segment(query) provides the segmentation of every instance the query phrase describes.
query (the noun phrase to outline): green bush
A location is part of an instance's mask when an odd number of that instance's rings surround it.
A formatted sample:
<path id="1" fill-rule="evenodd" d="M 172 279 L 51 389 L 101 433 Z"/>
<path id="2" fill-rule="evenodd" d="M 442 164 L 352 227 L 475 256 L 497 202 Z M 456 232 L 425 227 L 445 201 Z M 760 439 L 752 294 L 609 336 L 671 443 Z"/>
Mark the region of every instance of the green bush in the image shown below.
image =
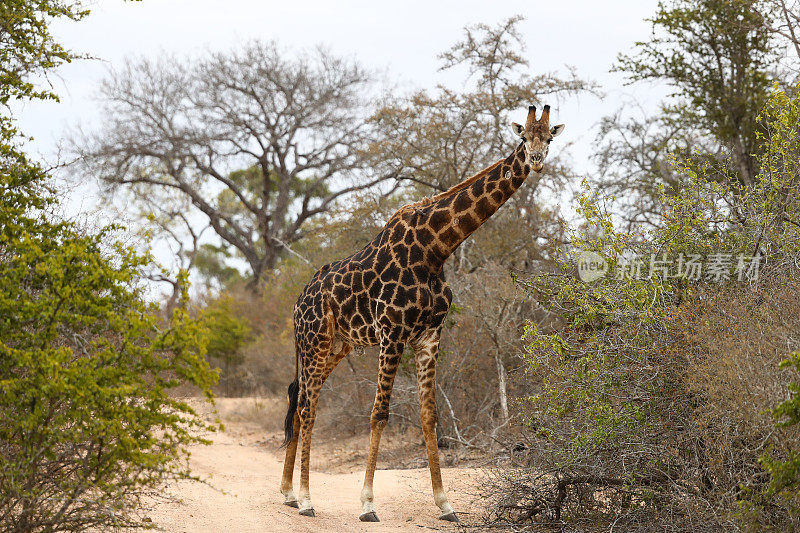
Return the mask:
<path id="1" fill-rule="evenodd" d="M 0 181 L 0 323 L 0 521 L 5 531 L 74 531 L 97 528 L 147 525 L 139 511 L 141 499 L 168 479 L 189 477 L 186 446 L 203 440 L 195 436 L 197 429 L 211 429 L 186 402 L 170 397 L 169 390 L 181 383 L 192 383 L 208 394 L 217 377 L 204 360 L 205 330 L 188 316 L 184 307 L 176 309 L 168 326 L 161 325 L 155 306 L 144 303 L 138 286 L 142 269 L 150 260 L 115 242 L 113 227 L 87 235 L 72 224 L 48 221 L 47 208 L 52 201 L 42 184 L 44 176 L 34 167 L 6 158 Z"/>
<path id="2" fill-rule="evenodd" d="M 762 495 L 768 498 L 777 497 L 789 500 L 796 497 L 800 492 L 800 450 L 791 450 L 783 458 L 776 458 L 767 452 L 761 458 L 762 467 L 770 474 L 770 481 L 768 485 L 763 491 Z M 795 380 L 789 384 L 789 398 L 779 403 L 772 413 L 778 418 L 780 427 L 791 427 L 800 424 L 800 382 Z M 797 375 L 800 371 L 800 352 L 794 352 L 780 364 L 781 368 L 789 368 Z"/>
<path id="3" fill-rule="evenodd" d="M 220 376 L 220 381 L 226 395 L 231 395 L 231 385 L 238 381 L 238 377 L 235 373 L 235 368 L 245 361 L 245 354 L 243 350 L 254 338 L 254 333 L 248 321 L 244 318 L 237 315 L 233 307 L 234 299 L 229 295 L 224 295 L 211 303 L 201 312 L 200 319 L 208 331 L 207 357 L 213 362 L 219 362 L 222 366 L 222 372 Z"/>
<path id="4" fill-rule="evenodd" d="M 73 531 L 153 526 L 142 513 L 142 500 L 157 495 L 166 480 L 192 477 L 187 466 L 187 446 L 202 441 L 197 431 L 215 429 L 199 417 L 190 405 L 168 394 L 180 383 L 192 383 L 208 397 L 217 377 L 204 360 L 206 330 L 188 316 L 184 304 L 176 308 L 167 325 L 161 324 L 156 307 L 143 301 L 141 280 L 152 259 L 118 243 L 114 226 L 90 232 L 58 219 L 53 213 L 58 204 L 47 174 L 20 151 L 22 139 L 7 111 L 10 100 L 56 98 L 52 92 L 37 90 L 31 80 L 76 57 L 51 39 L 48 24 L 57 17 L 79 20 L 89 13 L 76 2 L 10 0 L 0 7 L 0 153 L 0 531 Z"/>
<path id="5" fill-rule="evenodd" d="M 761 117 L 765 130 L 756 183 L 749 187 L 718 179 L 719 170 L 691 160 L 674 166 L 686 179 L 686 187 L 673 196 L 662 196 L 661 217 L 651 232 L 619 231 L 602 203 L 583 198 L 580 212 L 586 221 L 570 240 L 577 249 L 593 251 L 608 260 L 609 274 L 588 284 L 577 277 L 574 252 L 564 252 L 558 271 L 538 275 L 524 283 L 534 298 L 549 310 L 553 319 L 546 327 L 530 325 L 527 331 L 526 378 L 534 392 L 518 400 L 532 450 L 518 466 L 500 476 L 496 514 L 501 520 L 568 523 L 641 530 L 791 530 L 800 526 L 800 437 L 798 388 L 778 366 L 798 368 L 800 361 L 795 353 L 786 360 L 787 347 L 800 345 L 800 312 L 795 301 L 800 278 L 800 98 L 776 90 Z M 717 252 L 731 253 L 730 279 L 692 279 L 673 270 L 667 279 L 649 273 L 649 261 L 698 255 L 707 259 Z M 743 271 L 735 259 L 740 256 L 760 255 L 762 268 L 757 279 Z M 622 258 L 633 252 L 644 261 L 641 278 L 628 275 Z M 782 419 L 776 428 L 772 413 Z"/>

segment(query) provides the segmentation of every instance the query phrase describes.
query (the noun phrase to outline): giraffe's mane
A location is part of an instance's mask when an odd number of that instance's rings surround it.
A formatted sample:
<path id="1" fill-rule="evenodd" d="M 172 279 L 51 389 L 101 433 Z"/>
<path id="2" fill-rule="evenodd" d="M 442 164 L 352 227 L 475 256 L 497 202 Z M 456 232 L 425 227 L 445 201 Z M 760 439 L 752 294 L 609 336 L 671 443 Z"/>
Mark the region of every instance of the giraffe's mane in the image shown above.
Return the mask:
<path id="1" fill-rule="evenodd" d="M 476 181 L 486 176 L 503 163 L 504 159 L 501 159 L 474 175 L 455 185 L 449 189 L 436 195 L 423 198 L 415 202 L 407 204 L 398 209 L 387 221 L 383 228 L 384 231 L 394 219 L 402 216 L 409 211 L 428 206 L 451 196 L 470 186 Z"/>
<path id="2" fill-rule="evenodd" d="M 413 209 L 421 207 L 425 207 L 431 204 L 452 196 L 473 184 L 477 180 L 482 178 L 490 173 L 505 160 L 501 159 L 469 178 L 457 184 L 445 191 L 433 196 L 425 197 L 418 201 L 413 203 L 407 204 L 400 208 L 398 212 L 408 209 Z"/>

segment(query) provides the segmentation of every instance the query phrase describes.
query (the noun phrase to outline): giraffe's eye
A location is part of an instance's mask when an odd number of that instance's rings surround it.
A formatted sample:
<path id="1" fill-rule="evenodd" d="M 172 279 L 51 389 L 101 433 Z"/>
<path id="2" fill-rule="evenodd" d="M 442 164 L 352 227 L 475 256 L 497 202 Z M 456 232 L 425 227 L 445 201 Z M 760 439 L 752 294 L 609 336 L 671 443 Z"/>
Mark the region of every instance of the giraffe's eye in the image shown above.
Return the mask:
<path id="1" fill-rule="evenodd" d="M 552 138 L 551 138 L 547 140 L 547 144 L 550 144 L 552 142 Z"/>

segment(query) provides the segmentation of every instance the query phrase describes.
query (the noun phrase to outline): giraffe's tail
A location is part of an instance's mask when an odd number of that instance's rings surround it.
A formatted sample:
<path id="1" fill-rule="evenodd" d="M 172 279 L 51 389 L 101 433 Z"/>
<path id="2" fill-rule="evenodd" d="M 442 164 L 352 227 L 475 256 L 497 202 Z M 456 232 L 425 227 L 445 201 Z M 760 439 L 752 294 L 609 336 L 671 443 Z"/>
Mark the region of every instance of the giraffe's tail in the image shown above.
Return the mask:
<path id="1" fill-rule="evenodd" d="M 281 447 L 287 446 L 291 441 L 293 437 L 293 432 L 294 418 L 297 411 L 299 391 L 299 379 L 297 379 L 291 383 L 288 388 L 288 402 L 289 406 L 284 425 L 285 433 L 284 441 Z"/>

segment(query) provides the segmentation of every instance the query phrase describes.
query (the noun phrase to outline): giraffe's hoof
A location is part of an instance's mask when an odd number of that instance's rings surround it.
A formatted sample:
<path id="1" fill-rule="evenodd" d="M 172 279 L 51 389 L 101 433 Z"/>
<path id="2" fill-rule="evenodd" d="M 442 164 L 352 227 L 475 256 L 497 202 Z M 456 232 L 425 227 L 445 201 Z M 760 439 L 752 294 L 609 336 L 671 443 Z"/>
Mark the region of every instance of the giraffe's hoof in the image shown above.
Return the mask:
<path id="1" fill-rule="evenodd" d="M 363 522 L 378 522 L 380 521 L 377 515 L 374 511 L 369 511 L 371 512 L 364 513 L 359 516 L 359 520 Z"/>
<path id="2" fill-rule="evenodd" d="M 315 517 L 315 513 L 313 508 L 309 508 L 305 509 L 301 509 L 299 510 L 299 514 L 303 516 Z"/>
<path id="3" fill-rule="evenodd" d="M 297 500 L 286 500 L 284 503 L 284 505 L 295 508 L 299 508 L 299 505 Z"/>
<path id="4" fill-rule="evenodd" d="M 439 518 L 446 521 L 458 523 L 460 521 L 459 520 L 455 512 L 451 511 L 451 512 L 441 515 Z"/>

